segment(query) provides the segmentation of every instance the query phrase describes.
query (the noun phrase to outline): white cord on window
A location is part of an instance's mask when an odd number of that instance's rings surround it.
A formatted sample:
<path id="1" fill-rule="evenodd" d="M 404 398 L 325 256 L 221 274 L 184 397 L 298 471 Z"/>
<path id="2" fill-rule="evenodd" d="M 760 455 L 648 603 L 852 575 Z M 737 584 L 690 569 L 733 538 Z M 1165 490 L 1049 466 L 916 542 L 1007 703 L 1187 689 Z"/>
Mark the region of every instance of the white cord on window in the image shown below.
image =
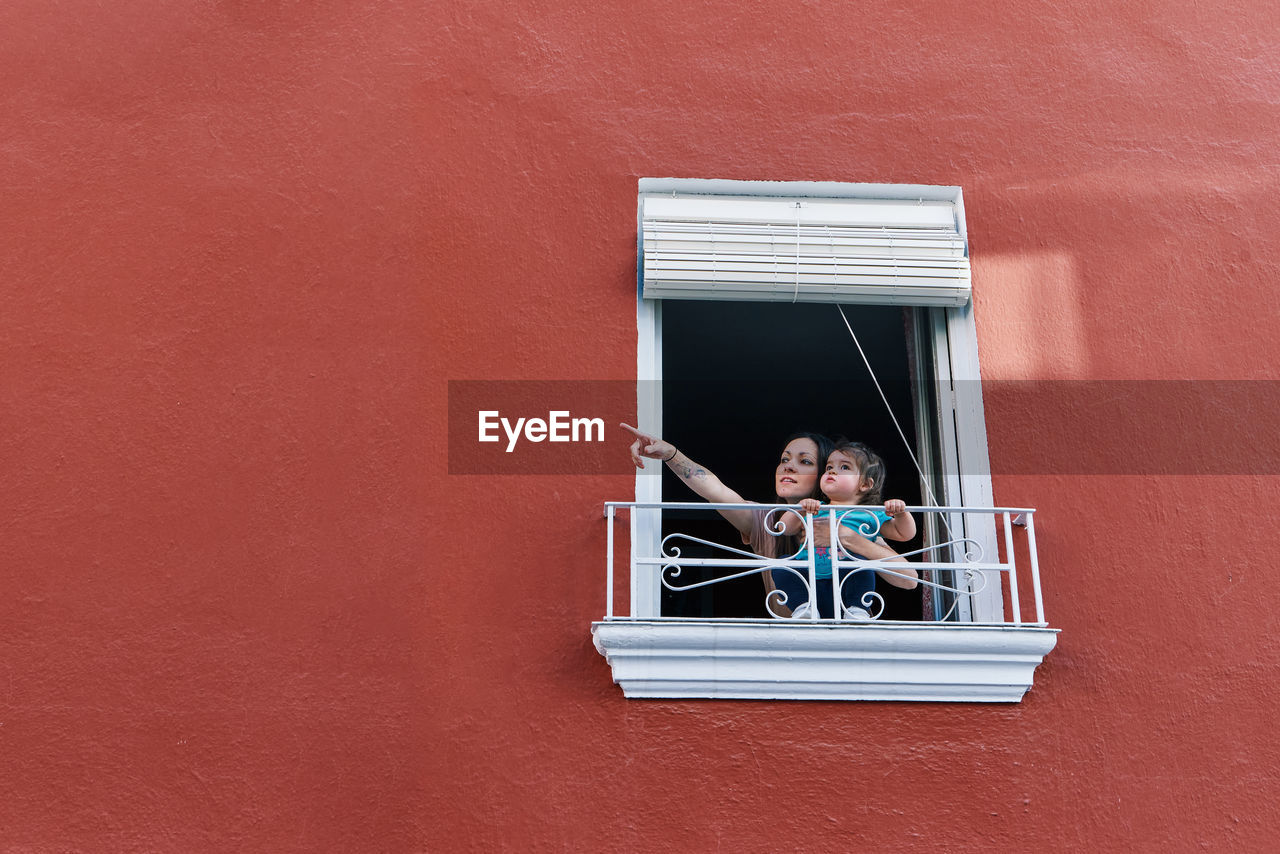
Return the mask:
<path id="1" fill-rule="evenodd" d="M 841 306 L 837 302 L 836 306 L 857 349 L 901 439 L 920 477 L 920 481 L 929 503 L 934 506 L 940 506 L 930 487 L 927 479 L 899 423 L 857 338 Z M 939 514 L 949 538 L 955 539 L 945 514 Z"/>

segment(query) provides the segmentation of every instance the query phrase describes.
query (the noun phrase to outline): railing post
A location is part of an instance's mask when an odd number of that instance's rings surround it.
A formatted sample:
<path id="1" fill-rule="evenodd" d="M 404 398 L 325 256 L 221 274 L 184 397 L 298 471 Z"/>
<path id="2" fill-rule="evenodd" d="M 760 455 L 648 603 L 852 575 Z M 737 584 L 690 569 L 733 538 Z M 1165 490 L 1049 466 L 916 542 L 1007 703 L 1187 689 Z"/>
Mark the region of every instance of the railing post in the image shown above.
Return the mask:
<path id="1" fill-rule="evenodd" d="M 611 504 L 606 507 L 607 529 L 607 599 L 605 615 L 606 619 L 613 619 L 614 586 L 614 524 L 616 508 Z"/>
<path id="2" fill-rule="evenodd" d="M 833 611 L 834 619 L 839 620 L 843 618 L 843 604 L 841 582 L 839 571 L 839 562 L 838 558 L 839 552 L 838 529 L 835 509 L 832 505 L 828 512 L 832 586 L 833 598 Z"/>
<path id="3" fill-rule="evenodd" d="M 1033 591 L 1035 603 L 1037 624 L 1045 624 L 1043 603 L 1038 566 L 1038 557 L 1034 527 L 1034 513 L 1029 511 L 1026 515 L 1026 525 L 1032 574 Z"/>
<path id="4" fill-rule="evenodd" d="M 637 521 L 639 514 L 638 509 L 633 505 L 630 509 L 629 515 L 630 535 L 630 553 L 629 586 L 630 599 L 627 610 L 630 617 L 635 618 L 635 609 L 638 598 L 638 584 L 637 543 L 638 539 L 637 532 L 638 528 Z"/>
<path id="5" fill-rule="evenodd" d="M 1022 622 L 1021 617 L 1012 531 L 1011 517 L 1007 511 L 1002 514 L 1010 585 L 1010 593 L 1014 625 L 1020 626 Z"/>
<path id="6" fill-rule="evenodd" d="M 810 620 L 817 621 L 820 617 L 817 599 L 816 554 L 816 543 L 813 531 L 813 514 L 805 513 L 804 522 L 807 550 L 808 571 L 810 584 L 809 596 Z"/>

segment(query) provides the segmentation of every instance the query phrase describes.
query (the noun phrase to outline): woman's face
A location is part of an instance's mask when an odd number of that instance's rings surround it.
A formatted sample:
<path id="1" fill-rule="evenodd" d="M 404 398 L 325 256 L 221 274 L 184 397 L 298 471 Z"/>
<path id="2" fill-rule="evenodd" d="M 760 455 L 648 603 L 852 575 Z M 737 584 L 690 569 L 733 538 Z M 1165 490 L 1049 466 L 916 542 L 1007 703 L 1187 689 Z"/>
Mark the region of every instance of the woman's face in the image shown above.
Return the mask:
<path id="1" fill-rule="evenodd" d="M 792 501 L 797 501 L 812 496 L 818 478 L 820 461 L 817 460 L 817 444 L 812 439 L 798 438 L 788 443 L 783 451 L 775 473 L 775 489 L 778 497 Z"/>

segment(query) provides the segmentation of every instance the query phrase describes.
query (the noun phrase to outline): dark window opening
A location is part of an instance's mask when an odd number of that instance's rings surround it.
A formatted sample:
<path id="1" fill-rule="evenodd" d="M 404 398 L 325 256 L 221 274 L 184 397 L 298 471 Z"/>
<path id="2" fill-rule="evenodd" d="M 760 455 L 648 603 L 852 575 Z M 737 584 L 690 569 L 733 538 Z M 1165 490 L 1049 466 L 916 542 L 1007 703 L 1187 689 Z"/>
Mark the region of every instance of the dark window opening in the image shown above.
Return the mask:
<path id="1" fill-rule="evenodd" d="M 720 301 L 667 300 L 662 303 L 663 436 L 749 501 L 774 502 L 773 473 L 787 436 L 802 429 L 865 442 L 886 460 L 885 498 L 902 498 L 908 505 L 923 505 L 918 475 L 835 305 Z M 928 354 L 917 354 L 913 326 L 920 308 L 849 305 L 843 308 L 902 428 L 918 457 L 916 411 L 912 374 L 918 360 L 928 361 Z M 665 616 L 708 617 L 766 617 L 764 585 L 756 575 L 681 593 L 662 588 L 661 613 Z M 676 531 L 742 549 L 738 533 L 718 515 L 704 511 L 666 511 L 663 518 L 663 536 Z M 885 600 L 884 620 L 920 620 L 923 585 L 908 592 L 877 578 L 877 591 Z M 664 470 L 662 493 L 666 502 L 697 499 L 669 470 Z M 910 542 L 889 542 L 899 553 L 919 549 L 927 526 L 917 513 L 918 536 Z M 681 584 L 728 573 L 687 568 L 682 571 Z M 680 546 L 686 556 L 725 557 L 690 545 Z"/>

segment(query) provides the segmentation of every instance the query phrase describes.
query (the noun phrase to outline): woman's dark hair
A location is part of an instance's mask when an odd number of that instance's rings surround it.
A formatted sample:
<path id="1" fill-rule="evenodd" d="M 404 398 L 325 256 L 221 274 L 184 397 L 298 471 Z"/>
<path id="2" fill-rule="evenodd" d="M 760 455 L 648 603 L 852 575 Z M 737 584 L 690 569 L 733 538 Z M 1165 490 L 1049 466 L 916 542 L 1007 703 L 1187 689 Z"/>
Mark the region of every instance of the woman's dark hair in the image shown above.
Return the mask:
<path id="1" fill-rule="evenodd" d="M 832 451 L 839 451 L 851 457 L 857 464 L 860 478 L 860 483 L 871 480 L 871 489 L 859 496 L 859 504 L 868 505 L 882 503 L 885 474 L 885 463 L 876 453 L 863 443 L 851 441 L 842 437 L 835 441 Z"/>
<path id="2" fill-rule="evenodd" d="M 819 433 L 799 431 L 791 434 L 785 439 L 783 444 L 784 448 L 793 441 L 797 439 L 807 439 L 813 441 L 817 447 L 816 460 L 818 472 L 818 477 L 815 481 L 812 493 L 808 497 L 815 498 L 822 501 L 825 497 L 820 490 L 821 475 L 828 457 L 836 444 L 828 437 Z M 784 499 L 775 495 L 775 499 L 780 503 L 790 503 L 790 499 Z"/>
<path id="3" fill-rule="evenodd" d="M 798 431 L 787 436 L 783 444 L 783 449 L 796 439 L 806 439 L 814 442 L 816 446 L 816 462 L 817 474 L 811 494 L 803 497 L 824 500 L 825 498 L 820 489 L 821 476 L 827 459 L 834 447 L 833 441 L 823 434 L 805 431 Z M 768 540 L 776 544 L 767 548 L 774 548 L 780 556 L 790 555 L 798 551 L 803 539 L 803 532 L 800 537 L 784 535 L 777 537 L 764 537 Z M 785 498 L 775 495 L 775 501 L 780 504 L 790 504 L 799 499 Z M 768 581 L 769 586 L 773 581 Z"/>

